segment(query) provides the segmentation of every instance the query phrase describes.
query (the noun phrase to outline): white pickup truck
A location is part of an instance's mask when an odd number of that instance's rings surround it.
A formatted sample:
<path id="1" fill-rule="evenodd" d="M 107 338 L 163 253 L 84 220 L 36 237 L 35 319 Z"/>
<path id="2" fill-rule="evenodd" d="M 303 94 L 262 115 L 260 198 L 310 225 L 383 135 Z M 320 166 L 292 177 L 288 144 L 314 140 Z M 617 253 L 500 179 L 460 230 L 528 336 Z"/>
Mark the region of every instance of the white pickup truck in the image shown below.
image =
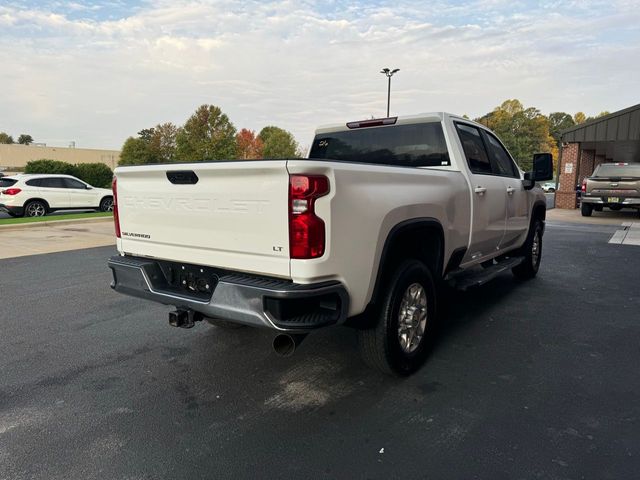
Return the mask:
<path id="1" fill-rule="evenodd" d="M 307 159 L 211 162 L 117 167 L 113 185 L 118 255 L 109 260 L 115 291 L 176 307 L 168 316 L 172 326 L 191 327 L 198 319 L 228 327 L 246 325 L 275 330 L 274 349 L 288 356 L 309 331 L 334 324 L 357 327 L 363 359 L 370 365 L 390 374 L 408 375 L 424 362 L 435 332 L 439 306 L 438 288 L 446 282 L 465 288 L 481 284 L 510 268 L 517 278 L 534 278 L 540 265 L 546 208 L 544 194 L 534 183 L 553 178 L 551 155 L 534 155 L 534 172 L 522 173 L 498 138 L 482 125 L 446 113 L 368 120 L 318 128 Z"/>

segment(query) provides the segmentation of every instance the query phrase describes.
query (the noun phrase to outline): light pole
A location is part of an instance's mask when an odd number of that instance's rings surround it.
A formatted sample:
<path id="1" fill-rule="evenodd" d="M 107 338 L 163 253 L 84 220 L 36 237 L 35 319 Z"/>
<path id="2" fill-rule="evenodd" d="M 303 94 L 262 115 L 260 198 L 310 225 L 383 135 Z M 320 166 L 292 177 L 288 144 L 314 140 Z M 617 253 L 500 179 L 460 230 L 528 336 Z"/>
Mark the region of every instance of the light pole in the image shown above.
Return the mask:
<path id="1" fill-rule="evenodd" d="M 384 74 L 388 79 L 388 89 L 387 110 L 387 118 L 389 117 L 390 111 L 390 99 L 391 77 L 400 70 L 396 68 L 392 70 L 388 68 L 383 68 L 380 73 Z"/>

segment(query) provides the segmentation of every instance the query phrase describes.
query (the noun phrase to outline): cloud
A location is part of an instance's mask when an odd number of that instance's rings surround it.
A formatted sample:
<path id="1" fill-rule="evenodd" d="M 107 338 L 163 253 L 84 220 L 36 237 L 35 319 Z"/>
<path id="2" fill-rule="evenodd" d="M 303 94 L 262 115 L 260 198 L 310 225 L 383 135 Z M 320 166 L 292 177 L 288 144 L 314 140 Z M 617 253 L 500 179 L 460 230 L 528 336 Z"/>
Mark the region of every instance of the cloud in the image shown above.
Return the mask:
<path id="1" fill-rule="evenodd" d="M 405 115 L 440 109 L 473 116 L 485 113 L 506 98 L 517 98 L 544 111 L 595 112 L 619 109 L 637 102 L 635 91 L 640 67 L 632 58 L 640 58 L 640 6 L 638 1 L 596 2 L 519 2 L 495 0 L 417 2 L 380 0 L 368 2 L 266 0 L 262 1 L 160 1 L 129 4 L 120 2 L 16 3 L 0 6 L 0 86 L 4 94 L 0 103 L 0 130 L 31 133 L 38 141 L 76 140 L 79 146 L 119 148 L 126 137 L 157 123 L 169 121 L 180 124 L 202 103 L 218 104 L 238 126 L 259 130 L 263 125 L 275 124 L 291 130 L 302 144 L 308 144 L 317 124 L 340 122 L 384 114 L 386 107 L 386 79 L 377 72 L 384 66 L 402 68 L 392 81 L 392 112 Z"/>

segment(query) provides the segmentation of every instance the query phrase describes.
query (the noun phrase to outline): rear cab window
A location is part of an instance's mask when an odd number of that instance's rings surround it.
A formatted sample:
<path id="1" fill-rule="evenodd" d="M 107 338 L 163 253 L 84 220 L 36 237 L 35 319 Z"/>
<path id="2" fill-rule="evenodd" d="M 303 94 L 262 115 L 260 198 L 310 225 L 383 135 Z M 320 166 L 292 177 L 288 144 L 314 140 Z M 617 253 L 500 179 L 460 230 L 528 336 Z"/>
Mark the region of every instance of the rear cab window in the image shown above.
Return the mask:
<path id="1" fill-rule="evenodd" d="M 593 173 L 593 177 L 602 177 L 606 178 L 613 177 L 623 177 L 640 178 L 640 164 L 636 165 L 599 165 Z"/>
<path id="2" fill-rule="evenodd" d="M 359 128 L 350 130 L 317 134 L 310 150 L 309 158 L 317 160 L 334 160 L 347 162 L 409 167 L 438 167 L 451 165 L 441 122 L 425 122 L 425 123 L 405 124 L 379 127 Z"/>

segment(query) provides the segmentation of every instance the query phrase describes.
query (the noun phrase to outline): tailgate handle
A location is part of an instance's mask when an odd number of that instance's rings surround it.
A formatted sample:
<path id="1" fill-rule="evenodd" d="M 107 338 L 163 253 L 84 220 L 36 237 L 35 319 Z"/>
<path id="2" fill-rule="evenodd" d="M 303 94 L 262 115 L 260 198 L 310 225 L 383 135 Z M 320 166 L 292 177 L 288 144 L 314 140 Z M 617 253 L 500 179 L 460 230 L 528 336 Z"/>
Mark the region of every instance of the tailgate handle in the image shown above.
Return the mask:
<path id="1" fill-rule="evenodd" d="M 183 184 L 181 185 L 190 184 L 196 184 L 199 179 L 195 173 L 196 172 L 185 170 L 179 171 L 167 171 L 166 174 L 168 180 L 173 184 Z"/>

